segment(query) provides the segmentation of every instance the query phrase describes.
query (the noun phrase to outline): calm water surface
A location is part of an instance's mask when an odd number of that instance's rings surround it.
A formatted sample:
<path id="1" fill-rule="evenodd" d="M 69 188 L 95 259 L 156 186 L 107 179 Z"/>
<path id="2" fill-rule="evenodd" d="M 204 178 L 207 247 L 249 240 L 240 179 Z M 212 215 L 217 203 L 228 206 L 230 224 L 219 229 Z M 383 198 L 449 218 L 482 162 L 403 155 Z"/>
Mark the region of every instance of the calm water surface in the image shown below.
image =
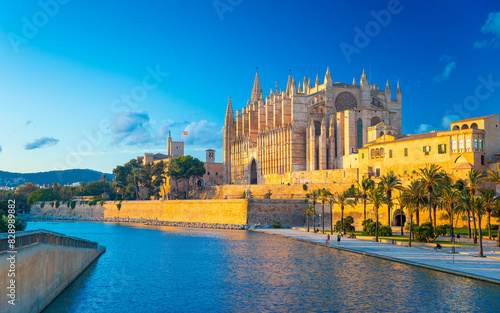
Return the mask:
<path id="1" fill-rule="evenodd" d="M 107 251 L 49 306 L 43 313 L 66 312 L 237 312 L 241 311 L 262 312 L 370 312 L 374 311 L 391 312 L 399 311 L 412 312 L 460 311 L 467 312 L 497 312 L 500 305 L 500 287 L 496 285 L 350 253 L 279 237 L 248 231 L 240 231 L 161 227 L 150 228 L 134 225 L 74 222 L 70 223 L 29 222 L 28 229 L 46 229 L 99 242 L 107 247 Z"/>

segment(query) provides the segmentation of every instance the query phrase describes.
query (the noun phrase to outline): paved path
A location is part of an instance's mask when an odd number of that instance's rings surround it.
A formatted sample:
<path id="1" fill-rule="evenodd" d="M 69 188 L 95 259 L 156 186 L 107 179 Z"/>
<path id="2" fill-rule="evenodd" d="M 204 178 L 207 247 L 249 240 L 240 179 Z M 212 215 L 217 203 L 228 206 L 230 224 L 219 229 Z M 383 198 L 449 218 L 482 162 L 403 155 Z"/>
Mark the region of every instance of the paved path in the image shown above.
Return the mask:
<path id="1" fill-rule="evenodd" d="M 455 254 L 453 264 L 452 261 L 453 255 L 449 253 L 439 252 L 435 252 L 431 249 L 424 249 L 381 243 L 365 240 L 342 238 L 340 245 L 336 241 L 336 237 L 332 236 L 332 241 L 328 246 L 326 243 L 326 235 L 312 232 L 306 232 L 294 229 L 256 229 L 255 231 L 271 234 L 330 247 L 343 250 L 372 256 L 403 263 L 441 271 L 471 278 L 478 279 L 500 284 L 500 260 L 489 258 L 480 258 L 469 255 L 461 254 Z"/>

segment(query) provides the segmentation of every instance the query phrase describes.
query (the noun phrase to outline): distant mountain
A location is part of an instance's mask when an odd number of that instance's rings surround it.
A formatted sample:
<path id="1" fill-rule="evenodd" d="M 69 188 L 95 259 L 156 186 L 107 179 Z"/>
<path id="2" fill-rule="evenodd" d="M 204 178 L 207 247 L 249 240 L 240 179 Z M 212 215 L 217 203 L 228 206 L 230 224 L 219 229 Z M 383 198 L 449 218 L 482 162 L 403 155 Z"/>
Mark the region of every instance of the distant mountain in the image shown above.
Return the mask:
<path id="1" fill-rule="evenodd" d="M 96 181 L 100 179 L 103 173 L 112 181 L 114 177 L 112 174 L 104 173 L 88 169 L 72 169 L 70 170 L 65 170 L 44 172 L 32 173 L 17 173 L 2 171 L 0 171 L 0 186 L 16 187 L 29 182 L 40 185 L 45 184 L 51 185 L 56 182 L 59 184 L 64 185 L 80 182 L 85 182 Z"/>

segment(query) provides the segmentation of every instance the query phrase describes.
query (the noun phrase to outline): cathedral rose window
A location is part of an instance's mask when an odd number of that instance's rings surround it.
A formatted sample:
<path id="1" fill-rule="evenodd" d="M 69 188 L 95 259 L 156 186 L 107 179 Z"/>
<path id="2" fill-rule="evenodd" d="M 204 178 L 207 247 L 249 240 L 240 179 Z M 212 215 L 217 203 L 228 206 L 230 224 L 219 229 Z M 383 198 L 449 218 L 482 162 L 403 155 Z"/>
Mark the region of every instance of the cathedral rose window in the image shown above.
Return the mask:
<path id="1" fill-rule="evenodd" d="M 337 112 L 341 112 L 341 111 L 353 109 L 357 107 L 357 103 L 356 99 L 352 93 L 348 92 L 342 92 L 336 97 L 335 104 Z"/>

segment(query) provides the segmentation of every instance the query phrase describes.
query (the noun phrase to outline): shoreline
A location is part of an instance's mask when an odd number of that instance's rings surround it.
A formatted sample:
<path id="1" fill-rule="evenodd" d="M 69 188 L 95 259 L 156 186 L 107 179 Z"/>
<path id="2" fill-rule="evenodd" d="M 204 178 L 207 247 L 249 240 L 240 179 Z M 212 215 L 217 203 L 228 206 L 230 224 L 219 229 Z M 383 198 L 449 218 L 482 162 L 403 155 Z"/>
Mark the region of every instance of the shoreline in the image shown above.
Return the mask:
<path id="1" fill-rule="evenodd" d="M 147 226 L 164 226 L 177 227 L 194 228 L 217 229 L 239 230 L 262 229 L 272 228 L 272 225 L 262 224 L 255 224 L 251 225 L 245 224 L 233 224 L 213 223 L 183 222 L 161 221 L 154 219 L 119 218 L 92 217 L 70 216 L 56 216 L 24 214 L 20 214 L 20 218 L 24 221 L 30 221 L 35 222 L 40 221 L 48 222 L 52 221 L 71 222 L 87 222 L 110 223 L 134 223 L 143 224 Z"/>
<path id="2" fill-rule="evenodd" d="M 500 262 L 492 259 L 474 257 L 469 255 L 455 254 L 455 263 L 451 263 L 452 255 L 413 247 L 409 247 L 356 239 L 342 238 L 340 244 L 337 244 L 333 235 L 331 244 L 326 244 L 325 235 L 310 233 L 292 229 L 255 229 L 254 231 L 276 236 L 290 239 L 335 249 L 342 251 L 383 259 L 389 261 L 405 264 L 464 277 L 488 282 L 500 285 Z M 484 273 L 490 273 L 490 276 L 485 276 Z M 414 261 L 418 258 L 420 262 Z"/>

